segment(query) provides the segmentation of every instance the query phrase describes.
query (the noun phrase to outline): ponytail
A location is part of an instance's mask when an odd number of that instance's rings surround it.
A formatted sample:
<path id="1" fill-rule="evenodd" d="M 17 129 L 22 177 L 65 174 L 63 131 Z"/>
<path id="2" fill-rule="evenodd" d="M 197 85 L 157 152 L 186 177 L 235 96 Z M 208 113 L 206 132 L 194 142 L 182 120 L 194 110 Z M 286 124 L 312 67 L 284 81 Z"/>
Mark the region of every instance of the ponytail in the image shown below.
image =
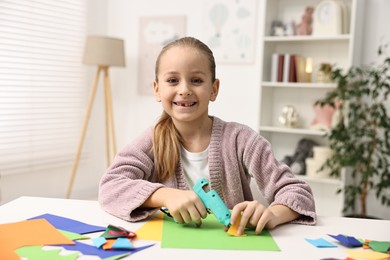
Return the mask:
<path id="1" fill-rule="evenodd" d="M 157 181 L 160 182 L 165 180 L 174 175 L 177 167 L 180 161 L 180 149 L 181 137 L 174 125 L 171 117 L 164 111 L 162 115 L 159 120 L 155 126 L 154 130 L 153 143 L 153 149 L 155 160 L 155 165 L 157 172 Z"/>

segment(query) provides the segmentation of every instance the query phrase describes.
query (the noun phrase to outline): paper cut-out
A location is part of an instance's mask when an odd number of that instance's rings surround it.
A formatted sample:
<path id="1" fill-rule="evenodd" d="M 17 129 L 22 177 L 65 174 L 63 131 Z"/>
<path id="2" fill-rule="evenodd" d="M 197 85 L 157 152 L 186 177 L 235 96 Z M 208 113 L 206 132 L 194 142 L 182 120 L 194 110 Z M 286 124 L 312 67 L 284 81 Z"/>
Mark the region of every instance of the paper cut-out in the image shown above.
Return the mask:
<path id="1" fill-rule="evenodd" d="M 92 241 L 94 245 L 98 248 L 102 247 L 105 243 L 106 245 L 107 240 L 103 237 L 96 237 L 98 238 L 93 238 Z"/>
<path id="2" fill-rule="evenodd" d="M 390 242 L 388 241 L 377 241 L 371 240 L 373 241 L 368 242 L 368 246 L 373 250 L 379 252 L 385 253 L 390 252 Z M 390 256 L 389 257 L 390 259 Z"/>
<path id="3" fill-rule="evenodd" d="M 56 229 L 60 232 L 65 236 L 71 240 L 79 240 L 90 239 L 90 237 L 83 235 L 72 232 Z"/>
<path id="4" fill-rule="evenodd" d="M 337 246 L 333 244 L 322 238 L 316 239 L 309 239 L 305 238 L 306 241 L 319 248 L 330 248 L 337 247 Z"/>
<path id="5" fill-rule="evenodd" d="M 245 233 L 241 235 L 237 234 L 238 229 L 241 219 L 242 215 L 240 214 L 239 214 L 234 224 L 230 226 L 227 232 L 229 235 L 236 236 L 246 236 L 246 234 Z"/>
<path id="6" fill-rule="evenodd" d="M 45 219 L 58 229 L 59 229 L 80 234 L 85 234 L 94 232 L 103 231 L 107 228 L 104 227 L 87 224 L 76 220 L 59 216 L 50 214 L 44 214 L 42 215 L 31 218 L 30 219 L 30 220 L 35 219 Z"/>
<path id="7" fill-rule="evenodd" d="M 328 235 L 337 240 L 343 245 L 347 247 L 361 247 L 363 244 L 358 240 L 355 237 L 342 235 L 341 234 L 337 235 L 333 235 L 329 234 Z"/>
<path id="8" fill-rule="evenodd" d="M 134 245 L 132 244 L 128 238 L 124 238 L 120 237 L 121 238 L 117 238 L 114 244 L 112 245 L 112 249 L 134 249 Z"/>
<path id="9" fill-rule="evenodd" d="M 202 220 L 202 224 L 200 228 L 196 227 L 192 224 L 188 225 L 184 224 L 178 224 L 173 221 L 172 218 L 164 217 L 162 241 L 160 246 L 163 248 L 184 248 L 207 249 L 243 250 L 277 251 L 281 251 L 278 246 L 270 234 L 267 230 L 263 230 L 261 234 L 257 235 L 255 234 L 254 230 L 250 230 L 246 231 L 247 236 L 238 239 L 235 237 L 227 235 L 223 228 L 214 215 L 210 214 L 206 218 Z"/>
<path id="10" fill-rule="evenodd" d="M 74 244 L 74 242 L 66 237 L 62 234 L 45 219 L 38 219 L 34 220 L 30 220 L 10 223 L 4 224 L 0 224 L 0 259 L 19 259 L 16 254 L 12 251 L 23 246 L 47 245 Z"/>
<path id="11" fill-rule="evenodd" d="M 55 260 L 76 260 L 79 254 L 78 252 L 73 253 L 68 255 L 62 255 L 58 254 L 62 251 L 62 249 L 58 249 L 44 250 L 42 246 L 25 246 L 27 247 L 23 247 L 16 250 L 17 254 L 21 257 L 24 257 L 30 260 L 46 259 Z"/>
<path id="12" fill-rule="evenodd" d="M 109 225 L 101 236 L 108 239 L 111 238 L 126 237 L 130 238 L 134 238 L 136 237 L 136 233 L 133 232 L 117 226 Z"/>

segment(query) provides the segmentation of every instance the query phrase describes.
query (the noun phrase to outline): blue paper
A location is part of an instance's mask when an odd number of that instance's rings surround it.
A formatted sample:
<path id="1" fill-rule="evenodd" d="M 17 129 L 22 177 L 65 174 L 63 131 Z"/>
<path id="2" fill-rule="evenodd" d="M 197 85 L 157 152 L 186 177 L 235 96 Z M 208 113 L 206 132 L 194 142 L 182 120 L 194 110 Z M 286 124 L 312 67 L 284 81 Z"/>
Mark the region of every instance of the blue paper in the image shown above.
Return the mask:
<path id="1" fill-rule="evenodd" d="M 100 257 L 101 258 L 105 258 L 119 255 L 124 254 L 132 254 L 139 251 L 146 249 L 154 245 L 154 244 L 147 245 L 145 246 L 139 247 L 129 250 L 119 249 L 121 250 L 104 250 L 104 249 L 89 245 L 77 241 L 73 241 L 77 244 L 73 245 L 63 245 L 62 247 L 66 249 L 67 250 L 78 251 L 85 255 L 95 255 Z"/>
<path id="2" fill-rule="evenodd" d="M 333 244 L 322 238 L 316 239 L 306 239 L 306 238 L 304 239 L 313 245 L 319 248 L 328 248 L 337 247 L 337 246 Z"/>
<path id="3" fill-rule="evenodd" d="M 29 220 L 36 219 L 45 219 L 56 228 L 59 229 L 63 230 L 80 234 L 92 233 L 95 232 L 103 231 L 107 228 L 105 227 L 98 226 L 87 224 L 82 222 L 67 218 L 55 215 L 49 214 L 42 214 L 44 215 L 37 216 L 29 219 Z"/>
<path id="4" fill-rule="evenodd" d="M 105 238 L 103 237 L 96 237 L 98 238 L 93 238 L 92 241 L 94 245 L 98 248 L 102 247 L 102 245 L 103 245 L 107 242 Z"/>
<path id="5" fill-rule="evenodd" d="M 112 245 L 112 249 L 134 249 L 134 247 L 132 243 L 130 242 L 128 238 L 117 238 L 114 244 Z"/>
<path id="6" fill-rule="evenodd" d="M 328 234 L 328 235 L 337 240 L 343 245 L 347 247 L 361 247 L 362 245 L 362 243 L 360 241 L 353 237 L 349 236 L 345 236 L 340 234 L 338 235 L 334 235 Z"/>

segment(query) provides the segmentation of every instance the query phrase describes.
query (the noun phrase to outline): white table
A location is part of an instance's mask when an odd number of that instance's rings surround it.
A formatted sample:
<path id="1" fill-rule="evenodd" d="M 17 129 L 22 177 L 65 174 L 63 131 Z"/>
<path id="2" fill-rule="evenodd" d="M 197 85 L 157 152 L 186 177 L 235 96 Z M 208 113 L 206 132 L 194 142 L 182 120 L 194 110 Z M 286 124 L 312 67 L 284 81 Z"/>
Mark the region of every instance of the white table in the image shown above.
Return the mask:
<path id="1" fill-rule="evenodd" d="M 273 237 L 281 250 L 280 252 L 258 251 L 220 250 L 188 249 L 172 249 L 160 248 L 159 244 L 145 250 L 136 253 L 128 257 L 128 259 L 179 259 L 184 260 L 195 259 L 199 260 L 206 259 L 308 259 L 339 258 L 343 259 L 347 256 L 344 251 L 346 248 L 340 245 L 336 248 L 317 248 L 305 241 L 305 238 L 315 239 L 322 238 L 337 244 L 336 240 L 326 235 L 329 234 L 342 234 L 352 236 L 359 238 L 386 241 L 390 240 L 390 220 L 377 220 L 331 217 L 319 217 L 318 224 L 314 226 L 291 224 L 282 225 L 271 231 Z M 103 211 L 100 207 L 97 201 L 75 200 L 33 197 L 21 197 L 0 207 L 0 224 L 25 220 L 32 217 L 46 213 L 48 213 L 70 218 L 94 225 L 106 226 L 109 224 L 118 225 L 130 230 L 136 230 L 145 222 L 131 223 L 119 219 Z M 82 257 L 79 259 L 87 259 L 87 257 Z"/>

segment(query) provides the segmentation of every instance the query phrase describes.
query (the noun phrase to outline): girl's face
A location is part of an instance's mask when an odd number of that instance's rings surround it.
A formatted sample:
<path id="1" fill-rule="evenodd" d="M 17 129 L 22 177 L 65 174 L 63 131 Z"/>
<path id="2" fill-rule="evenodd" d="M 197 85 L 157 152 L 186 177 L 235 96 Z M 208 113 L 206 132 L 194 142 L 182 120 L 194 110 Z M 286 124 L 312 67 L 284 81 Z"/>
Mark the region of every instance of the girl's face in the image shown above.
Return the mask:
<path id="1" fill-rule="evenodd" d="M 162 103 L 165 112 L 169 114 L 176 123 L 183 122 L 190 122 L 208 119 L 208 107 L 209 101 L 215 101 L 219 88 L 219 80 L 212 82 L 209 62 L 206 55 L 194 48 L 185 46 L 175 46 L 166 51 L 161 57 L 157 76 L 158 82 L 154 81 L 154 92 L 157 101 Z"/>

